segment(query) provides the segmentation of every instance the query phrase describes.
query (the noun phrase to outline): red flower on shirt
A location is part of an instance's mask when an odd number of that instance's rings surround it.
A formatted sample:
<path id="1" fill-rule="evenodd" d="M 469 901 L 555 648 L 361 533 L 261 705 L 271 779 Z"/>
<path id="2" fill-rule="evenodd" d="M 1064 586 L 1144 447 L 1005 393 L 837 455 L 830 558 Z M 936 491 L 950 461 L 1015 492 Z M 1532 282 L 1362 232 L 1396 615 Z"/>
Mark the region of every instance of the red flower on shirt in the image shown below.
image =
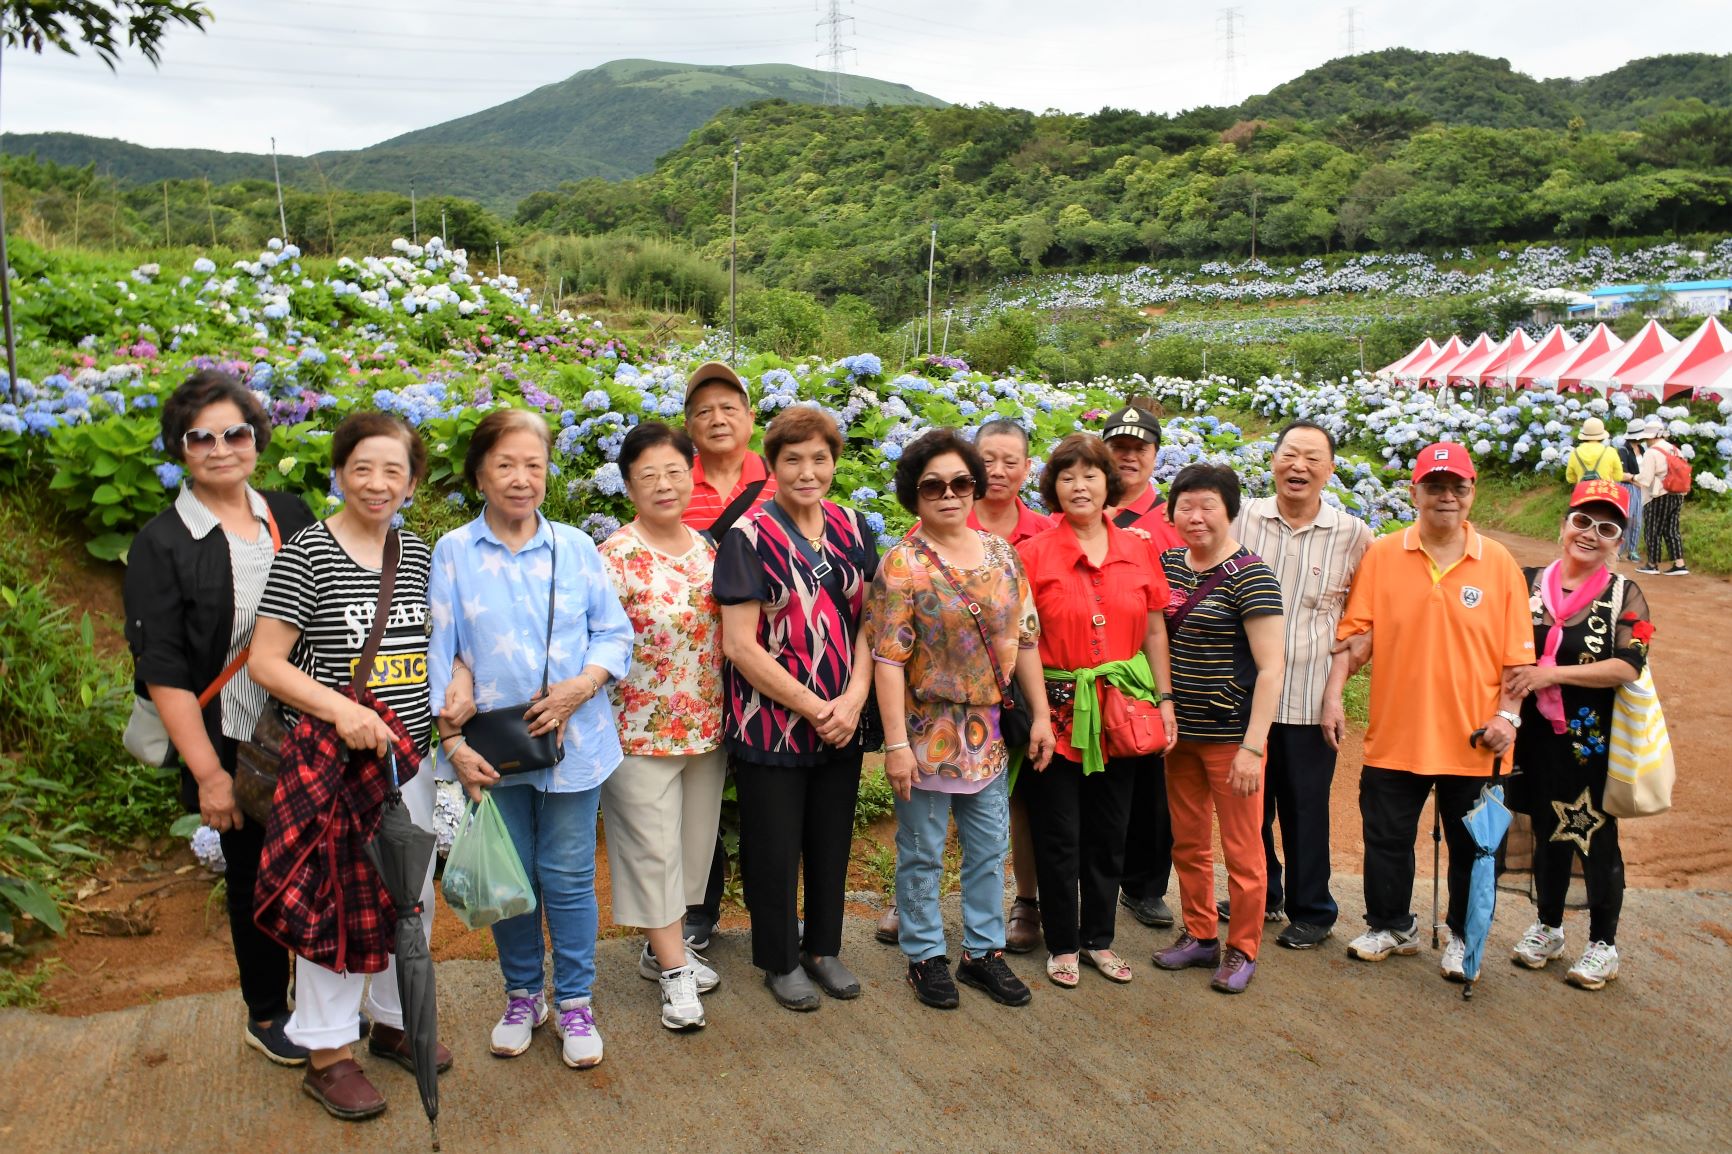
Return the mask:
<path id="1" fill-rule="evenodd" d="M 1623 619 L 1626 624 L 1630 624 L 1633 640 L 1647 645 L 1656 629 L 1651 621 L 1637 620 L 1633 613 Z"/>

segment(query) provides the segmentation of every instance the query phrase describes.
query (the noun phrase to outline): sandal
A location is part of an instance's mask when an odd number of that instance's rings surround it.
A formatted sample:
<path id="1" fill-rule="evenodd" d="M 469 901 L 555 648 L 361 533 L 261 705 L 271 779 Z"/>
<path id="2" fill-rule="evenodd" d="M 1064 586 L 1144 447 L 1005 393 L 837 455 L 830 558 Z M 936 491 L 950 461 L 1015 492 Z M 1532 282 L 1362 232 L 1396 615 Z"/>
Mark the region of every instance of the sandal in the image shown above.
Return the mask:
<path id="1" fill-rule="evenodd" d="M 1052 983 L 1062 988 L 1073 989 L 1078 986 L 1080 979 L 1079 969 L 1076 963 L 1060 963 L 1050 954 L 1046 964 L 1047 975 Z"/>
<path id="2" fill-rule="evenodd" d="M 1130 965 L 1109 949 L 1092 950 L 1084 949 L 1079 954 L 1081 960 L 1097 970 L 1104 976 L 1115 983 L 1124 984 L 1132 980 L 1133 975 Z"/>

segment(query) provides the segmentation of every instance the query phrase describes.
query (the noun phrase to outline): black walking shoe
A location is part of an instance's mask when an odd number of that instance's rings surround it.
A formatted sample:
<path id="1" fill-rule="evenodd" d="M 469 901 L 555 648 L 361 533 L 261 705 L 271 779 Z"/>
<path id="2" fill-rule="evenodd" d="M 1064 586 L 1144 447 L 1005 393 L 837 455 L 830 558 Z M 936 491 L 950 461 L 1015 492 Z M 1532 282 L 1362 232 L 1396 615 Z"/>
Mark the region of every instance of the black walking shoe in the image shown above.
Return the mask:
<path id="1" fill-rule="evenodd" d="M 688 907 L 682 928 L 682 935 L 685 943 L 693 949 L 701 951 L 709 948 L 715 927 L 715 922 L 702 907 Z"/>
<path id="2" fill-rule="evenodd" d="M 1265 909 L 1264 919 L 1266 923 L 1274 923 L 1284 920 L 1285 916 L 1283 906 L 1279 904 Z M 1230 900 L 1222 899 L 1216 902 L 1218 916 L 1224 920 L 1230 920 Z"/>
<path id="3" fill-rule="evenodd" d="M 1003 950 L 993 950 L 978 958 L 964 954 L 958 966 L 957 977 L 962 983 L 986 993 L 998 1003 L 1009 1006 L 1025 1006 L 1032 998 L 1030 990 L 1014 973 L 1005 960 Z"/>
<path id="4" fill-rule="evenodd" d="M 955 1009 L 959 1003 L 959 994 L 950 974 L 948 958 L 943 955 L 920 962 L 909 962 L 907 981 L 914 991 L 918 1000 L 930 1007 L 941 1009 Z"/>
<path id="5" fill-rule="evenodd" d="M 261 1053 L 274 1064 L 293 1067 L 307 1064 L 309 1054 L 307 1049 L 287 1039 L 285 1029 L 289 1016 L 286 1012 L 271 1019 L 267 1025 L 261 1026 L 249 1017 L 246 1022 L 243 1037 L 245 1043 Z"/>
<path id="6" fill-rule="evenodd" d="M 1278 945 L 1288 949 L 1301 950 L 1314 948 L 1332 936 L 1332 927 L 1300 922 L 1292 922 L 1281 931 L 1276 940 Z"/>
<path id="7" fill-rule="evenodd" d="M 1126 908 L 1139 923 L 1156 928 L 1171 928 L 1175 923 L 1175 916 L 1163 897 L 1146 898 L 1136 898 L 1127 892 L 1121 891 L 1120 904 Z"/>

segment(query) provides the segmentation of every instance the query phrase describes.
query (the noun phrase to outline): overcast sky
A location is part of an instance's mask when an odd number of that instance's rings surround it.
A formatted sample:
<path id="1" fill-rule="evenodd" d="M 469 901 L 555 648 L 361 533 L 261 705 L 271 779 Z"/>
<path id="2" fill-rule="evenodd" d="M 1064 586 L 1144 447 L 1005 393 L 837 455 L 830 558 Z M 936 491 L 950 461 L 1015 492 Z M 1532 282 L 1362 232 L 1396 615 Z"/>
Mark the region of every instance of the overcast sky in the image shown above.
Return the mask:
<path id="1" fill-rule="evenodd" d="M 285 154 L 354 148 L 494 105 L 608 60 L 629 56 L 708 64 L 786 62 L 822 68 L 819 21 L 829 4 L 812 0 L 601 0 L 205 0 L 216 17 L 207 32 L 171 31 L 159 70 L 132 56 L 113 75 L 95 58 L 7 51 L 0 69 L 0 129 L 13 132 L 74 131 L 154 145 L 264 152 L 272 135 Z M 1145 0 L 998 0 L 842 0 L 846 71 L 906 84 L 953 102 L 1090 112 L 1107 105 L 1169 112 L 1223 100 L 1225 47 L 1218 8 Z M 1393 46 L 1503 56 L 1534 77 L 1594 75 L 1638 57 L 1677 51 L 1732 52 L 1726 0 L 1570 0 L 1454 0 L 1446 4 L 1371 0 L 1352 7 L 1355 44 L 1360 51 Z M 1242 0 L 1235 28 L 1235 97 L 1261 92 L 1348 50 L 1349 6 L 1279 0 Z"/>

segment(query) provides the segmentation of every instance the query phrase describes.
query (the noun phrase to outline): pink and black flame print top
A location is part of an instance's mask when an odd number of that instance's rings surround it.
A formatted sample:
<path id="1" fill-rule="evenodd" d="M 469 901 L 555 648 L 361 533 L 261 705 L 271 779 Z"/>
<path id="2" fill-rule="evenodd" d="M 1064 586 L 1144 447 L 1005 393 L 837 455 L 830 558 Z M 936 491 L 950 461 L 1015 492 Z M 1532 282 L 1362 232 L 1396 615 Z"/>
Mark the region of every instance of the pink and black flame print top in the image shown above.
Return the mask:
<path id="1" fill-rule="evenodd" d="M 716 600 L 724 605 L 759 602 L 761 610 L 757 638 L 765 651 L 799 682 L 827 701 L 843 694 L 852 675 L 855 639 L 863 613 L 865 593 L 877 567 L 876 543 L 855 512 L 825 500 L 823 558 L 837 570 L 827 581 L 843 593 L 840 605 L 767 504 L 739 519 L 719 543 L 713 587 Z M 726 714 L 723 739 L 731 754 L 748 762 L 777 765 L 815 765 L 848 751 L 826 745 L 803 716 L 759 692 L 731 662 L 725 665 Z"/>

